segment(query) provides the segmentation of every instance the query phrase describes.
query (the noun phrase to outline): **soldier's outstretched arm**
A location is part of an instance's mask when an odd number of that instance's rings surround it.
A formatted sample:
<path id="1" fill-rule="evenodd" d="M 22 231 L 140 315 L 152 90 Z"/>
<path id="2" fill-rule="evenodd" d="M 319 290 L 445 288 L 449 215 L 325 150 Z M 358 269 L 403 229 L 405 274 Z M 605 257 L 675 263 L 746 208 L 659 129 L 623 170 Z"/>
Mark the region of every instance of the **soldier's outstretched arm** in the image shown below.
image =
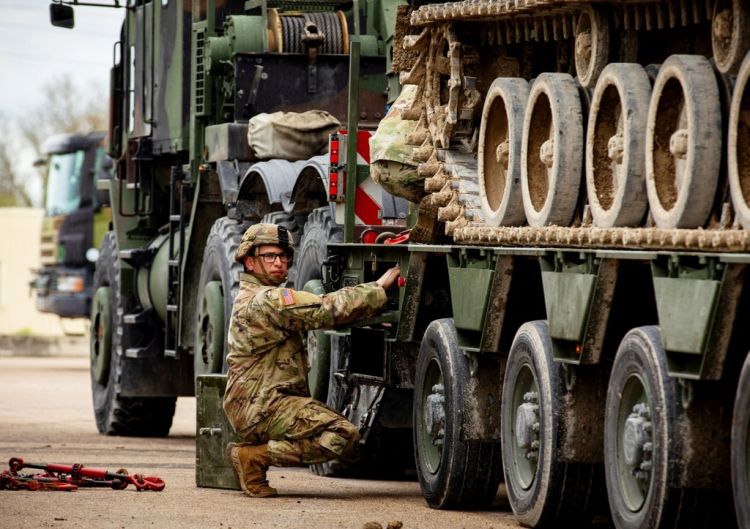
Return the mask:
<path id="1" fill-rule="evenodd" d="M 346 287 L 336 291 L 319 296 L 307 292 L 281 288 L 269 292 L 269 302 L 276 304 L 278 310 L 271 311 L 272 317 L 279 326 L 288 330 L 305 331 L 335 326 L 374 316 L 382 308 L 386 301 L 385 289 L 391 286 L 399 274 L 399 268 L 395 267 L 390 269 L 376 281 L 351 287 Z"/>

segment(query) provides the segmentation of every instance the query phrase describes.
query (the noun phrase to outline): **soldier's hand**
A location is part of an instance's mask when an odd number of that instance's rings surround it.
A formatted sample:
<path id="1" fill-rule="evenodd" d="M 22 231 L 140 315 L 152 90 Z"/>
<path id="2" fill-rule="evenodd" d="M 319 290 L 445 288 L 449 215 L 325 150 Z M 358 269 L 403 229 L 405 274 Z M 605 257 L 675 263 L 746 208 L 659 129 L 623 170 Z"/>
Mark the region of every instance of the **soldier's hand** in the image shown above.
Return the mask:
<path id="1" fill-rule="evenodd" d="M 397 265 L 387 270 L 377 281 L 376 281 L 378 285 L 387 290 L 400 275 L 400 267 L 401 266 Z"/>

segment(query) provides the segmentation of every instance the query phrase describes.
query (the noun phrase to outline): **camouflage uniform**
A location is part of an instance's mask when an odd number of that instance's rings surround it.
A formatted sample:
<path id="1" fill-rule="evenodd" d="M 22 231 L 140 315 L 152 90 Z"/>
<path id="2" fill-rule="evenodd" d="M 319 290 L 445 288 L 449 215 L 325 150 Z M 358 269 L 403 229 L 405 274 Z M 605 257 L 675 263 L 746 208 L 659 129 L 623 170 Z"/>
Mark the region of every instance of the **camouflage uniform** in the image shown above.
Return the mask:
<path id="1" fill-rule="evenodd" d="M 235 431 L 251 444 L 267 443 L 271 464 L 277 466 L 291 466 L 318 463 L 339 457 L 355 445 L 358 439 L 357 428 L 336 412 L 310 397 L 307 382 L 308 367 L 301 332 L 333 326 L 372 316 L 384 305 L 386 298 L 385 290 L 373 282 L 319 296 L 307 292 L 264 285 L 254 275 L 242 274 L 240 290 L 233 307 L 228 336 L 229 353 L 228 360 L 229 369 L 227 388 L 224 399 L 224 410 Z"/>
<path id="2" fill-rule="evenodd" d="M 415 130 L 417 122 L 412 120 L 406 120 L 402 118 L 403 113 L 410 109 L 416 95 L 417 87 L 412 85 L 406 85 L 395 101 L 387 114 L 379 124 L 377 131 L 370 139 L 370 151 L 371 161 L 370 174 L 374 181 L 381 185 L 385 190 L 394 195 L 403 197 L 415 203 L 420 201 L 425 196 L 424 185 L 424 178 L 419 176 L 417 170 L 417 164 L 412 158 L 413 145 L 406 145 L 406 137 Z"/>

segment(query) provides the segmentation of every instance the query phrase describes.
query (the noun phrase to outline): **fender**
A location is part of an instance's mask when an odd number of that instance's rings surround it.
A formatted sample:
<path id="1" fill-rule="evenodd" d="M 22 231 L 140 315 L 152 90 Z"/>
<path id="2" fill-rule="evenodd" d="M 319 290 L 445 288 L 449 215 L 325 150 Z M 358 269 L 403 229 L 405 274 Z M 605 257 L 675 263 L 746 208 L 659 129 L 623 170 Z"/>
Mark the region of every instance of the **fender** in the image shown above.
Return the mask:
<path id="1" fill-rule="evenodd" d="M 308 213 L 328 203 L 327 188 L 328 190 L 329 157 L 327 154 L 313 157 L 305 162 L 295 181 L 290 195 L 283 203 L 284 210 L 289 213 Z"/>
<path id="2" fill-rule="evenodd" d="M 285 160 L 274 159 L 266 161 L 258 162 L 249 167 L 240 181 L 238 195 L 238 199 L 248 200 L 264 206 L 258 209 L 264 213 L 273 210 L 273 205 L 288 202 L 296 179 L 306 162 L 305 160 L 292 162 Z"/>

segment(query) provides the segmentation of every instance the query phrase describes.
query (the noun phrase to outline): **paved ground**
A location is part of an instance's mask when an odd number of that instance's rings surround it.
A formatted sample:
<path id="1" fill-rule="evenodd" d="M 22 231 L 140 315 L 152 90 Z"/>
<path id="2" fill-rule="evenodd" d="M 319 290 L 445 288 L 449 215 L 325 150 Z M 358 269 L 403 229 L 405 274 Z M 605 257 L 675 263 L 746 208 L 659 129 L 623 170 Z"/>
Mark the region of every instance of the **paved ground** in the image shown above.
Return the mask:
<path id="1" fill-rule="evenodd" d="M 448 512 L 429 509 L 421 498 L 418 483 L 335 479 L 317 477 L 305 469 L 272 469 L 269 475 L 271 484 L 279 488 L 282 496 L 276 499 L 258 500 L 247 498 L 237 492 L 194 487 L 195 441 L 195 398 L 179 399 L 173 428 L 169 437 L 164 439 L 106 437 L 98 435 L 92 416 L 87 357 L 74 356 L 47 358 L 0 357 L 0 469 L 5 470 L 9 457 L 21 457 L 30 462 L 82 464 L 114 471 L 121 468 L 163 478 L 168 484 L 163 492 L 114 491 L 109 489 L 80 489 L 75 492 L 0 491 L 0 529 L 48 528 L 159 528 L 170 529 L 198 527 L 224 529 L 257 528 L 360 529 L 368 522 L 377 522 L 384 527 L 391 521 L 402 521 L 404 529 L 499 529 L 519 527 L 514 521 L 501 490 L 492 510 L 487 512 Z"/>

